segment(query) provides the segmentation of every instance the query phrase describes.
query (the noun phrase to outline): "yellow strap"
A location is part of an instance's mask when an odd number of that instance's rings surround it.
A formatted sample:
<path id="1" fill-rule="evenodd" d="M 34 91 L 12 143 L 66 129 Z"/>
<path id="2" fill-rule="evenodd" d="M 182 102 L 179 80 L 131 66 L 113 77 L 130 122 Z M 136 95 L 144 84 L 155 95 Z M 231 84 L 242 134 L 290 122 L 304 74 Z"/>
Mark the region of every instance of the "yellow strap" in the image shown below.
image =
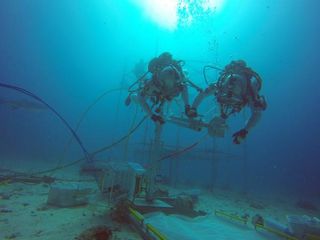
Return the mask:
<path id="1" fill-rule="evenodd" d="M 146 224 L 147 229 L 153 233 L 159 240 L 167 240 L 167 238 L 161 233 L 156 228 L 150 224 Z"/>
<path id="2" fill-rule="evenodd" d="M 230 218 L 231 220 L 235 220 L 241 222 L 245 224 L 247 223 L 247 219 L 241 217 L 237 215 L 229 214 L 223 211 L 217 210 L 215 210 L 215 215 L 218 216 L 222 216 Z"/>
<path id="3" fill-rule="evenodd" d="M 139 212 L 135 210 L 130 207 L 129 208 L 130 213 L 134 216 L 136 220 L 142 222 L 144 219 L 143 215 L 139 213 Z"/>

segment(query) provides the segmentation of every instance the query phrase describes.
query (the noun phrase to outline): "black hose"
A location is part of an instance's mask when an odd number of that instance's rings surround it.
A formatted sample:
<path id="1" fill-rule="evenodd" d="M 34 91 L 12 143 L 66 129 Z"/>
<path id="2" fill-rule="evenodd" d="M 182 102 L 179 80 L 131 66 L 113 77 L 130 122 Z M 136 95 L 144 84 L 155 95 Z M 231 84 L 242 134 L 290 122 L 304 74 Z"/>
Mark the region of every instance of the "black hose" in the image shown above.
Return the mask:
<path id="1" fill-rule="evenodd" d="M 88 152 L 84 146 L 82 142 L 76 133 L 69 124 L 56 110 L 43 100 L 41 98 L 30 92 L 25 89 L 15 86 L 3 83 L 0 82 L 0 87 L 1 87 L 17 91 L 26 95 L 42 103 L 43 104 L 55 114 L 66 126 L 70 131 L 78 143 L 82 150 L 87 161 L 91 161 L 90 156 Z"/>

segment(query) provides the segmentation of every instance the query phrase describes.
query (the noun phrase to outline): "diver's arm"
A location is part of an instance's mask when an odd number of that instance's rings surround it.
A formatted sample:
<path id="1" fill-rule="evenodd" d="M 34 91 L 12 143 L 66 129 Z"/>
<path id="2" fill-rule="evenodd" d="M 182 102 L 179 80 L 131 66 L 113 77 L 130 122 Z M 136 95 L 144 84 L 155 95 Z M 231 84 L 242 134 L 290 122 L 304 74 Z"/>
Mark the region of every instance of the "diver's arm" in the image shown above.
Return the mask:
<path id="1" fill-rule="evenodd" d="M 186 81 L 184 81 L 192 87 L 195 88 L 198 92 L 202 92 L 203 90 L 194 83 L 189 79 L 186 79 Z"/>
<path id="2" fill-rule="evenodd" d="M 250 98 L 249 99 L 248 105 L 251 109 L 251 113 L 250 117 L 246 123 L 245 127 L 233 134 L 233 142 L 236 144 L 240 144 L 242 140 L 246 138 L 247 134 L 252 130 L 252 128 L 256 126 L 256 125 L 259 121 L 261 117 L 262 113 L 266 106 L 266 103 L 262 104 L 258 104 L 257 102 L 257 98 L 259 97 L 258 93 L 261 87 L 258 82 L 254 82 L 251 86 L 252 86 L 251 90 L 252 90 L 251 94 L 252 94 Z"/>
<path id="3" fill-rule="evenodd" d="M 189 102 L 189 95 L 188 86 L 190 86 L 194 88 L 199 92 L 202 92 L 202 89 L 196 85 L 189 79 L 188 74 L 186 71 L 182 71 L 182 89 L 181 93 L 182 99 L 184 103 L 184 105 L 190 107 Z"/>
<path id="4" fill-rule="evenodd" d="M 204 91 L 200 91 L 200 92 L 195 99 L 191 107 L 189 106 L 191 105 L 186 105 L 185 109 L 185 113 L 187 117 L 192 118 L 194 118 L 198 116 L 197 110 L 198 106 L 202 103 L 202 101 L 210 95 L 213 95 L 215 91 L 215 85 L 211 85 Z"/>
<path id="5" fill-rule="evenodd" d="M 140 105 L 147 114 L 149 118 L 150 117 L 152 121 L 157 122 L 160 124 L 161 124 L 165 123 L 164 119 L 159 115 L 153 113 L 151 109 L 147 103 L 146 96 L 143 95 L 139 93 L 138 95 L 132 96 L 139 105 L 140 103 Z"/>
<path id="6" fill-rule="evenodd" d="M 260 96 L 259 95 L 259 91 L 261 88 L 261 80 L 260 76 L 256 73 L 254 72 L 253 78 L 250 79 L 251 85 L 251 96 L 249 99 L 248 106 L 250 107 L 251 111 L 251 115 L 246 124 L 245 128 L 248 132 L 249 131 L 258 123 L 261 117 L 262 113 L 266 106 L 266 104 L 264 101 L 263 104 L 259 100 Z M 264 100 L 264 98 L 260 100 Z"/>
<path id="7" fill-rule="evenodd" d="M 261 111 L 263 111 L 259 108 L 257 108 L 250 104 L 251 111 L 251 115 L 246 124 L 245 127 L 238 131 L 233 134 L 233 142 L 236 144 L 240 144 L 246 137 L 249 132 L 259 121 L 261 117 Z"/>
<path id="8" fill-rule="evenodd" d="M 204 99 L 211 95 L 214 95 L 215 89 L 216 88 L 215 85 L 211 85 L 203 91 L 198 94 L 194 101 L 192 105 L 192 108 L 197 109 L 200 104 L 201 104 Z"/>
<path id="9" fill-rule="evenodd" d="M 262 110 L 258 108 L 256 108 L 252 106 L 250 107 L 251 109 L 251 113 L 250 117 L 247 122 L 244 129 L 248 132 L 258 123 L 260 119 L 262 114 Z"/>

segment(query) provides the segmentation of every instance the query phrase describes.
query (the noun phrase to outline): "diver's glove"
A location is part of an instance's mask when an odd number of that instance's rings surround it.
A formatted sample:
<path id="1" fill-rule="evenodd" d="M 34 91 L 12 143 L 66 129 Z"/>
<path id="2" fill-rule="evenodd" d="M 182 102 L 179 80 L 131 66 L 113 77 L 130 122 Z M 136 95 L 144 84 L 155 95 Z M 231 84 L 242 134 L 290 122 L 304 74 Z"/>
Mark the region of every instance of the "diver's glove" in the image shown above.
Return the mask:
<path id="1" fill-rule="evenodd" d="M 241 141 L 245 139 L 248 133 L 249 132 L 245 129 L 242 129 L 232 135 L 233 137 L 233 143 L 236 144 L 240 144 L 241 142 Z"/>
<path id="2" fill-rule="evenodd" d="M 156 123 L 157 122 L 162 125 L 163 124 L 165 123 L 164 119 L 160 116 L 155 114 L 152 114 L 151 119 Z"/>
<path id="3" fill-rule="evenodd" d="M 190 105 L 186 105 L 185 108 L 185 112 L 186 116 L 190 118 L 194 118 L 198 116 L 196 108 L 190 107 Z"/>

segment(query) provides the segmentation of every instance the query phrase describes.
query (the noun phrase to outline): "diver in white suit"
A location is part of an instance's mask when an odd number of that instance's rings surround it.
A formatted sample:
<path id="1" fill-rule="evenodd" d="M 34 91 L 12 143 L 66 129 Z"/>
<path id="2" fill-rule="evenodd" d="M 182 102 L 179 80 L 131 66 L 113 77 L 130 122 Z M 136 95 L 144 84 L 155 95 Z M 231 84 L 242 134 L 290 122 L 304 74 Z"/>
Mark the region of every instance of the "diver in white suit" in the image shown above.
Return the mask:
<path id="1" fill-rule="evenodd" d="M 217 82 L 209 85 L 206 89 L 198 94 L 190 108 L 186 113 L 189 118 L 194 118 L 198 116 L 197 109 L 204 99 L 210 96 L 215 96 L 220 108 L 220 116 L 213 119 L 221 125 L 224 125 L 228 117 L 233 114 L 238 113 L 246 106 L 251 109 L 251 115 L 246 124 L 243 128 L 233 134 L 233 142 L 236 144 L 240 144 L 243 139 L 245 139 L 248 134 L 257 123 L 261 116 L 261 112 L 266 109 L 266 102 L 263 96 L 259 95 L 262 85 L 262 80 L 258 74 L 246 65 L 245 61 L 241 60 L 233 61 L 223 69 Z"/>
<path id="2" fill-rule="evenodd" d="M 161 113 L 164 103 L 169 102 L 180 95 L 183 101 L 186 114 L 190 109 L 188 94 L 188 85 L 198 88 L 190 82 L 182 68 L 184 63 L 183 61 L 178 61 L 172 58 L 172 55 L 168 52 L 164 52 L 158 57 L 153 58 L 148 65 L 148 71 L 151 76 L 144 76 L 141 86 L 137 90 L 130 92 L 127 104 L 133 99 L 141 105 L 144 110 L 153 121 L 158 123 L 163 124 L 165 121 Z"/>

